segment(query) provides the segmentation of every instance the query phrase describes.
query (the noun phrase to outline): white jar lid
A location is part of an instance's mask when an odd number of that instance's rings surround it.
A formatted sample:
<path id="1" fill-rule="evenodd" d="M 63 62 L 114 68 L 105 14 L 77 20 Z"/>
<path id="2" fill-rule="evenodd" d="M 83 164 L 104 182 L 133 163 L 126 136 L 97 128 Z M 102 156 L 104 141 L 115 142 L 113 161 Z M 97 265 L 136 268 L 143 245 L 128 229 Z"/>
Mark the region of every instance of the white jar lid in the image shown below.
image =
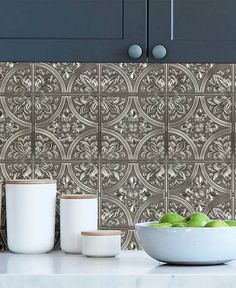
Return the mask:
<path id="1" fill-rule="evenodd" d="M 96 199 L 98 198 L 97 195 L 91 194 L 68 194 L 70 195 L 65 194 L 63 195 L 62 196 L 61 194 L 60 199 L 76 199 L 80 200 L 85 199 Z"/>
<path id="2" fill-rule="evenodd" d="M 57 182 L 56 180 L 50 179 L 16 179 L 14 180 L 5 180 L 5 184 L 56 184 Z"/>
<path id="3" fill-rule="evenodd" d="M 121 231 L 117 230 L 95 230 L 93 231 L 83 231 L 82 230 L 81 235 L 86 236 L 108 236 L 121 235 Z"/>

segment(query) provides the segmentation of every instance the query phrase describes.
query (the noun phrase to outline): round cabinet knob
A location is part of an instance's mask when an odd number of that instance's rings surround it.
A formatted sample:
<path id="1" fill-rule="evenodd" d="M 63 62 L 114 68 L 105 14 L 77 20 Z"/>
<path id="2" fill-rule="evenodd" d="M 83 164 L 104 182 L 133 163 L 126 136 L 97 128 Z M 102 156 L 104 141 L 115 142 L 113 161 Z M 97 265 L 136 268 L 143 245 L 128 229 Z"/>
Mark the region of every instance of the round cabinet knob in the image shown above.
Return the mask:
<path id="1" fill-rule="evenodd" d="M 156 45 L 152 50 L 152 54 L 155 59 L 164 59 L 167 53 L 167 52 L 166 48 L 162 45 Z"/>
<path id="2" fill-rule="evenodd" d="M 141 47 L 140 46 L 135 44 L 136 45 L 131 45 L 128 50 L 128 54 L 130 58 L 135 59 L 137 59 L 141 57 L 142 56 L 142 52 L 143 52 Z"/>

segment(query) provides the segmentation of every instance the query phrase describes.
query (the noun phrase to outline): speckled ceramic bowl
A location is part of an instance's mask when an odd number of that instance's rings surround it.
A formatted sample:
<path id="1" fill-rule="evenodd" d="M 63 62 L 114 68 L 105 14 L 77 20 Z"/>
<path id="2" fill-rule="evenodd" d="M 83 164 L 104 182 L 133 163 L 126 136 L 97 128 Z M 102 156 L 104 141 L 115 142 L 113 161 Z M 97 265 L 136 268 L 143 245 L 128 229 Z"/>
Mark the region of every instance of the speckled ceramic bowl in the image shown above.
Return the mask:
<path id="1" fill-rule="evenodd" d="M 136 229 L 141 246 L 149 256 L 159 261 L 172 264 L 185 265 L 211 265 L 224 263 L 236 259 L 236 227 L 206 228 L 205 227 L 199 228 L 174 227 L 162 228 L 153 228 L 149 227 L 150 222 L 140 223 L 136 224 Z"/>

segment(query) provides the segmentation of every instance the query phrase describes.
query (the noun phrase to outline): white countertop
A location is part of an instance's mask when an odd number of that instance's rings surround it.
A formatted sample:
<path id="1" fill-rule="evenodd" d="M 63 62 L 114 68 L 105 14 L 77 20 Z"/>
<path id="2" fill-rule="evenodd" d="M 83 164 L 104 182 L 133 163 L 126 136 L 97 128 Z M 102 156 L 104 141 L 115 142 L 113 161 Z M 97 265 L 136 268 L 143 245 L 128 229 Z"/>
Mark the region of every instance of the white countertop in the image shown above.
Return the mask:
<path id="1" fill-rule="evenodd" d="M 236 287 L 236 260 L 224 265 L 191 267 L 177 266 L 169 266 L 154 260 L 141 251 L 125 251 L 115 258 L 89 258 L 79 255 L 66 254 L 60 251 L 56 251 L 48 254 L 32 255 L 14 254 L 6 252 L 0 253 L 0 288 L 6 288 L 69 288 L 140 288 L 200 288 L 232 288 Z"/>

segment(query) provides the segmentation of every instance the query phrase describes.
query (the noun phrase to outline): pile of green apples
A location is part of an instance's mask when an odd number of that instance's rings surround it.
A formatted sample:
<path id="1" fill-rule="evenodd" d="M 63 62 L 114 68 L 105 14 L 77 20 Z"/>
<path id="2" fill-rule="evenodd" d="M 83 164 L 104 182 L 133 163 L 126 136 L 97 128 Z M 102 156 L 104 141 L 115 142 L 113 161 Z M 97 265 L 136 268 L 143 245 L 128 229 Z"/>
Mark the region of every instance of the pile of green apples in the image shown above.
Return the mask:
<path id="1" fill-rule="evenodd" d="M 229 227 L 236 226 L 236 220 L 229 220 L 225 221 L 219 220 L 210 220 L 207 215 L 203 214 L 205 213 L 196 212 L 185 218 L 182 216 L 176 213 L 168 213 L 163 216 L 158 223 L 152 223 L 148 226 L 153 228 L 170 227 L 210 227 L 214 228 L 217 227 Z"/>

